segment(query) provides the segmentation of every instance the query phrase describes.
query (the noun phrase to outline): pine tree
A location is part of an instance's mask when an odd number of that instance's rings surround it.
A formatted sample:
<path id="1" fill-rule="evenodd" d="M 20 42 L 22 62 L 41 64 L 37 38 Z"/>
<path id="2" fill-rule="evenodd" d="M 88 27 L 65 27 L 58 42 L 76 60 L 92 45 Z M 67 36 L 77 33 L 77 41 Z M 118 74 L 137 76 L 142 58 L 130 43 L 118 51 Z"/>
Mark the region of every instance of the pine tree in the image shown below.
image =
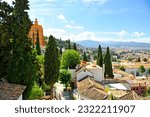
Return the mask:
<path id="1" fill-rule="evenodd" d="M 85 51 L 84 52 L 83 57 L 83 61 L 87 61 L 87 57 Z"/>
<path id="2" fill-rule="evenodd" d="M 73 48 L 75 51 L 79 51 L 77 49 L 76 43 L 74 43 Z"/>
<path id="3" fill-rule="evenodd" d="M 70 38 L 68 41 L 68 49 L 72 49 L 71 48 Z"/>
<path id="4" fill-rule="evenodd" d="M 60 47 L 60 53 L 62 56 L 63 51 L 62 53 L 62 47 Z"/>
<path id="5" fill-rule="evenodd" d="M 114 77 L 112 67 L 111 57 L 109 49 L 109 47 L 107 47 L 107 48 L 104 60 L 105 66 L 105 75 L 104 73 L 105 77 L 109 77 L 113 78 Z"/>
<path id="6" fill-rule="evenodd" d="M 13 8 L 8 4 L 4 1 L 5 2 L 0 2 L 0 18 L 1 16 L 0 21 L 0 79 L 2 78 L 6 80 L 7 74 L 8 65 L 11 53 L 11 47 L 10 40 L 12 37 L 12 31 L 13 29 L 11 28 L 12 24 L 12 16 L 11 14 L 13 10 Z"/>
<path id="7" fill-rule="evenodd" d="M 39 39 L 39 31 L 37 30 L 36 42 L 36 46 L 37 54 L 40 55 L 41 55 L 41 51 Z"/>
<path id="8" fill-rule="evenodd" d="M 98 64 L 101 68 L 103 66 L 103 62 L 102 49 L 100 45 L 99 45 L 98 49 L 97 58 L 97 66 Z"/>
<path id="9" fill-rule="evenodd" d="M 50 88 L 51 99 L 53 99 L 53 89 L 54 85 L 57 81 L 59 77 L 59 69 L 60 63 L 59 58 L 58 51 L 55 40 L 53 36 L 50 36 L 49 39 L 46 49 L 45 56 L 44 69 L 44 73 L 45 83 L 48 85 L 50 85 L 51 89 Z"/>
<path id="10" fill-rule="evenodd" d="M 11 20 L 12 25 L 9 27 L 14 30 L 10 32 L 12 36 L 11 39 L 10 44 L 11 42 L 11 55 L 9 58 L 8 66 L 7 71 L 7 81 L 11 83 L 26 85 L 27 87 L 23 96 L 25 98 L 29 97 L 28 96 L 28 94 L 31 89 L 36 77 L 37 72 L 37 68 L 36 55 L 32 48 L 32 43 L 30 39 L 28 39 L 28 34 L 32 24 L 28 14 L 27 10 L 29 10 L 29 1 L 27 0 L 16 0 L 13 2 L 14 8 L 13 6 L 12 17 L 12 22 Z"/>

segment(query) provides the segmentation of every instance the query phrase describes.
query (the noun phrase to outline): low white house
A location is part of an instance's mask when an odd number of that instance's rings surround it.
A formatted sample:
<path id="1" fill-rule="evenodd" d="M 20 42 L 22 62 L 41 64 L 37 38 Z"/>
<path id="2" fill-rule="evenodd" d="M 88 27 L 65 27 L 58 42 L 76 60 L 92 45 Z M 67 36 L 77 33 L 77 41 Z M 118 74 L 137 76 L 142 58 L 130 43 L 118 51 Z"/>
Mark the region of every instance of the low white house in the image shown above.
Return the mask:
<path id="1" fill-rule="evenodd" d="M 89 62 L 89 63 L 78 71 L 76 72 L 77 80 L 78 81 L 82 80 L 83 79 L 88 76 L 94 77 L 93 78 L 94 80 L 100 82 L 104 80 L 104 69 L 101 67 L 97 65 L 93 64 Z"/>

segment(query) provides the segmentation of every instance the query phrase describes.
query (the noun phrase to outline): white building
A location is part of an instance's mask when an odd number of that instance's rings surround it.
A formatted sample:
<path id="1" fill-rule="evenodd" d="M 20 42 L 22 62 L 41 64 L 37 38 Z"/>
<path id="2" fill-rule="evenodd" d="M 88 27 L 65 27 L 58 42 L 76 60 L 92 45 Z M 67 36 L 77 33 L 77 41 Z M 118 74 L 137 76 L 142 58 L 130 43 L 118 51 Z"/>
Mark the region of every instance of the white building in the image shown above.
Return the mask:
<path id="1" fill-rule="evenodd" d="M 101 67 L 95 64 L 92 64 L 91 62 L 87 62 L 89 63 L 87 64 L 79 70 L 76 72 L 77 80 L 78 81 L 82 80 L 83 79 L 88 76 L 93 77 L 94 80 L 100 82 L 104 80 L 104 69 Z"/>

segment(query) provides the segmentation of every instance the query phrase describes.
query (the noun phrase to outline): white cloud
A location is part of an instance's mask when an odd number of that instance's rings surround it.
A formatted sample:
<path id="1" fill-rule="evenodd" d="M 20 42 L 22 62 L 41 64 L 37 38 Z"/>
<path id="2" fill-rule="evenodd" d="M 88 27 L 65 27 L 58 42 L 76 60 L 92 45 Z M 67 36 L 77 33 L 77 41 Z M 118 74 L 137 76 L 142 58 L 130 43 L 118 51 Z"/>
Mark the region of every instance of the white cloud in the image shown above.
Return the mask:
<path id="1" fill-rule="evenodd" d="M 133 32 L 132 36 L 134 37 L 138 37 L 138 38 L 143 36 L 145 33 L 141 32 Z"/>
<path id="2" fill-rule="evenodd" d="M 95 2 L 96 3 L 103 4 L 107 2 L 109 0 L 81 0 L 84 2 L 91 3 Z"/>
<path id="3" fill-rule="evenodd" d="M 64 21 L 66 21 L 66 17 L 62 14 L 59 14 L 57 17 L 57 19 Z"/>
<path id="4" fill-rule="evenodd" d="M 117 35 L 121 38 L 125 37 L 127 34 L 128 36 L 128 32 L 124 30 L 121 30 L 123 31 L 117 32 Z"/>
<path id="5" fill-rule="evenodd" d="M 66 25 L 65 27 L 71 29 L 74 27 L 70 25 Z"/>
<path id="6" fill-rule="evenodd" d="M 84 27 L 82 26 L 76 26 L 76 29 L 84 29 Z"/>
<path id="7" fill-rule="evenodd" d="M 96 32 L 86 31 L 78 33 L 77 34 L 68 32 L 64 29 L 50 28 L 48 28 L 48 29 L 44 31 L 44 35 L 49 36 L 49 35 L 53 35 L 54 37 L 59 38 L 61 37 L 63 41 L 64 40 L 71 39 L 73 41 L 89 40 L 102 41 L 118 41 L 129 42 L 131 41 L 142 42 L 146 41 L 144 42 L 150 42 L 150 37 L 142 38 L 130 38 L 132 37 L 128 38 L 113 38 L 111 35 L 110 37 L 108 36 L 109 37 L 105 36 L 104 37 L 100 35 L 102 34 L 100 33 L 106 33 L 104 34 L 108 33 L 106 34 L 116 35 L 119 33 L 117 32 Z M 123 35 L 127 34 L 127 31 L 120 31 L 119 34 L 121 36 L 125 36 Z M 130 35 L 128 34 L 128 36 L 132 36 Z"/>
<path id="8" fill-rule="evenodd" d="M 73 29 L 84 29 L 84 27 L 82 26 L 70 25 L 65 25 L 66 28 Z"/>
<path id="9" fill-rule="evenodd" d="M 48 36 L 52 35 L 57 38 L 63 37 L 67 35 L 67 31 L 66 31 L 63 29 L 51 28 L 49 28 L 45 30 L 44 33 L 45 36 Z"/>

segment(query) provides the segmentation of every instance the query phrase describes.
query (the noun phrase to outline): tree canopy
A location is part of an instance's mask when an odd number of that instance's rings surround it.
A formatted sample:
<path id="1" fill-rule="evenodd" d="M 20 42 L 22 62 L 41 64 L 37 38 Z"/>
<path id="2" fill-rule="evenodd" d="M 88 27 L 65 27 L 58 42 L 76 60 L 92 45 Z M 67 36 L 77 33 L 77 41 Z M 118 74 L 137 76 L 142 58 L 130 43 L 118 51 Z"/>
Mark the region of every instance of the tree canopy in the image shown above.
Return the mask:
<path id="1" fill-rule="evenodd" d="M 68 69 L 68 68 L 73 69 L 75 69 L 78 63 L 79 65 L 80 61 L 80 56 L 78 52 L 74 50 L 67 50 L 62 54 L 61 61 L 61 68 Z"/>
<path id="2" fill-rule="evenodd" d="M 53 98 L 53 87 L 56 81 L 57 83 L 59 76 L 59 71 L 60 63 L 58 49 L 56 45 L 55 38 L 52 36 L 50 36 L 49 39 L 46 49 L 45 55 L 44 68 L 44 73 L 45 83 L 48 85 L 50 85 L 51 90 L 50 92 L 52 100 Z"/>
<path id="3" fill-rule="evenodd" d="M 113 78 L 114 77 L 112 67 L 111 57 L 109 49 L 109 47 L 107 47 L 107 48 L 104 60 L 105 66 L 105 74 L 104 72 L 105 77 Z"/>
<path id="4" fill-rule="evenodd" d="M 70 74 L 67 70 L 63 69 L 61 70 L 60 71 L 60 79 L 61 83 L 65 85 L 66 89 L 67 89 L 68 86 L 71 81 L 71 72 Z"/>
<path id="5" fill-rule="evenodd" d="M 100 45 L 99 44 L 97 55 L 97 66 L 98 64 L 101 68 L 103 66 L 103 62 L 102 49 Z"/>

